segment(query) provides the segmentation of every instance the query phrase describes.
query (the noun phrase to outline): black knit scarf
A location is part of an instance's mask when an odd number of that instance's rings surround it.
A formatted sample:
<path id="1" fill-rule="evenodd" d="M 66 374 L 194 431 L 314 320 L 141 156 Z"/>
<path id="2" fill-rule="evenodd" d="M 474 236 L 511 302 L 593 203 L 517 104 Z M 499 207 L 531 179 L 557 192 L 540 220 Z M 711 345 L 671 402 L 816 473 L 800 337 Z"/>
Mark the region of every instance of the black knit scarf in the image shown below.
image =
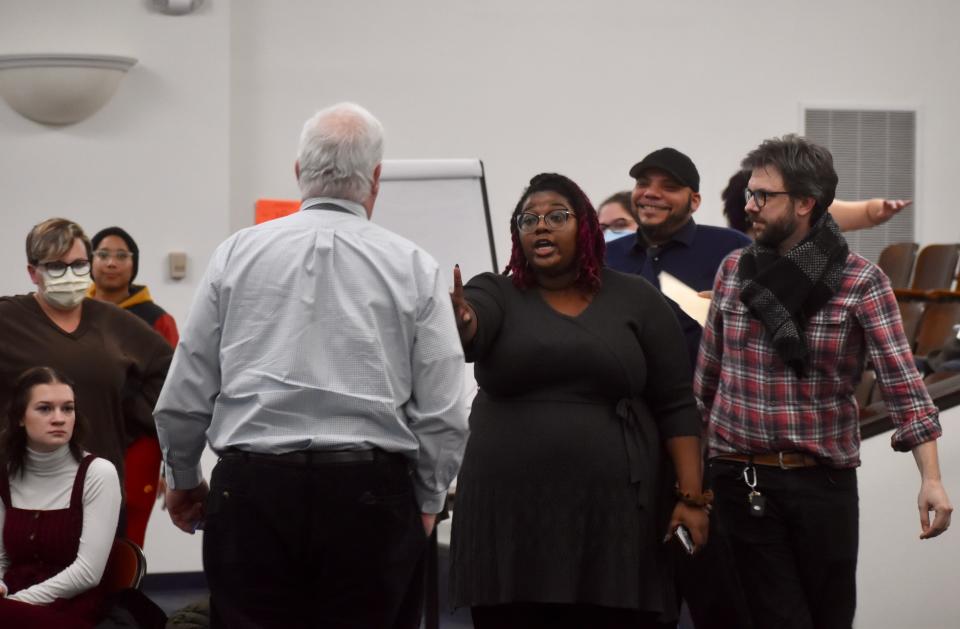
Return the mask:
<path id="1" fill-rule="evenodd" d="M 738 276 L 741 285 L 740 299 L 764 326 L 778 356 L 802 378 L 806 373 L 809 357 L 804 331 L 808 320 L 833 297 L 839 288 L 849 248 L 846 241 L 828 211 L 813 226 L 807 237 L 782 257 L 775 248 L 756 243 L 745 248 L 739 261 Z"/>

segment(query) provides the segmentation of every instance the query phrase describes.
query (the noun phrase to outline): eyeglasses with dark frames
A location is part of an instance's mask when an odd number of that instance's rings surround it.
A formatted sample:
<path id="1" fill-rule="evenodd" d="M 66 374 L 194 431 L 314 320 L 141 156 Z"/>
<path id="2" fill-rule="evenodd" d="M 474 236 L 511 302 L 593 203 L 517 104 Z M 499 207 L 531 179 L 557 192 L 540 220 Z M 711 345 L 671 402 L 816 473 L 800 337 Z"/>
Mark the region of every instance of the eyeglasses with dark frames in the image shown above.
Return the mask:
<path id="1" fill-rule="evenodd" d="M 38 264 L 37 267 L 42 267 L 51 278 L 57 278 L 61 277 L 65 274 L 68 267 L 72 269 L 77 276 L 84 276 L 90 273 L 91 268 L 90 261 L 86 259 L 78 259 L 68 264 L 60 261 L 43 262 Z"/>
<path id="2" fill-rule="evenodd" d="M 555 231 L 563 228 L 567 221 L 571 216 L 575 216 L 574 212 L 567 210 L 555 209 L 541 216 L 537 214 L 529 212 L 523 212 L 517 217 L 516 222 L 518 230 L 522 233 L 529 233 L 535 231 L 542 219 L 546 228 L 550 231 Z"/>
<path id="3" fill-rule="evenodd" d="M 786 191 L 781 191 L 751 190 L 748 188 L 744 190 L 745 203 L 749 203 L 751 199 L 754 199 L 756 206 L 761 209 L 764 207 L 771 196 L 784 195 L 789 195 L 790 193 Z"/>

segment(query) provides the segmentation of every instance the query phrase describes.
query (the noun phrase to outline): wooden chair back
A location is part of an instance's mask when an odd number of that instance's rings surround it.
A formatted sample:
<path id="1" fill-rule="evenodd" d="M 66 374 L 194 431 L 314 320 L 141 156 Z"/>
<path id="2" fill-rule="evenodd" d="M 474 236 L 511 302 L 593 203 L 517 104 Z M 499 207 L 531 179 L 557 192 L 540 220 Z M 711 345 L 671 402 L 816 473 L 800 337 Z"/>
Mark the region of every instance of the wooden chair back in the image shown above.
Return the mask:
<path id="1" fill-rule="evenodd" d="M 146 560 L 142 550 L 136 543 L 128 539 L 117 537 L 114 542 L 101 580 L 101 584 L 108 594 L 129 588 L 138 589 L 146 570 Z"/>
<path id="2" fill-rule="evenodd" d="M 923 248 L 918 255 L 911 288 L 918 290 L 949 290 L 957 274 L 958 258 L 960 258 L 960 245 L 954 244 L 939 244 L 929 245 Z"/>
<path id="3" fill-rule="evenodd" d="M 919 247 L 918 243 L 908 242 L 890 244 L 882 251 L 879 258 L 878 265 L 888 277 L 893 288 L 910 288 L 910 282 Z"/>
<path id="4" fill-rule="evenodd" d="M 943 348 L 951 338 L 957 334 L 956 327 L 960 322 L 960 302 L 950 301 L 929 303 L 925 309 L 916 334 L 916 346 L 914 351 L 917 356 L 924 356 L 934 350 Z"/>

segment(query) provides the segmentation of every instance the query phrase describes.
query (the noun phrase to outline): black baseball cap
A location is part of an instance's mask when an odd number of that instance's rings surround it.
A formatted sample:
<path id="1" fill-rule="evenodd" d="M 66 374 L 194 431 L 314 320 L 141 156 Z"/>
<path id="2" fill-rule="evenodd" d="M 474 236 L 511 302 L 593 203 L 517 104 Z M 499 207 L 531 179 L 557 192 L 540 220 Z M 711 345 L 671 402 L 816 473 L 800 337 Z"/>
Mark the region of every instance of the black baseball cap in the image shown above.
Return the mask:
<path id="1" fill-rule="evenodd" d="M 649 154 L 631 168 L 628 174 L 634 179 L 638 178 L 643 171 L 650 169 L 659 169 L 669 174 L 679 183 L 690 188 L 695 192 L 699 192 L 700 175 L 693 162 L 688 156 L 673 148 L 666 147 L 657 150 Z"/>

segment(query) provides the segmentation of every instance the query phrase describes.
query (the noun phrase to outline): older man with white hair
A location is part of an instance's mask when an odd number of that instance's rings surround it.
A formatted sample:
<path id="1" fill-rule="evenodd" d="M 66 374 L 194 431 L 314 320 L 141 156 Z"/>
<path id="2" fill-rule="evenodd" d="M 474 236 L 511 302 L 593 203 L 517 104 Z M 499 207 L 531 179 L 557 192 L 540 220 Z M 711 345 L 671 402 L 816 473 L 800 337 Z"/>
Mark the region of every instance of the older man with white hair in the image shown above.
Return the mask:
<path id="1" fill-rule="evenodd" d="M 237 232 L 216 249 L 198 292 L 155 414 L 167 471 L 167 501 L 173 523 L 189 532 L 204 526 L 204 565 L 210 588 L 214 627 L 417 627 L 419 606 L 414 600 L 419 563 L 448 487 L 459 468 L 466 434 L 463 356 L 447 291 L 433 258 L 415 245 L 369 221 L 379 190 L 383 144 L 382 125 L 366 110 L 349 102 L 322 110 L 305 123 L 295 168 L 304 200 L 298 213 Z M 220 457 L 208 490 L 198 463 L 206 441 Z"/>

